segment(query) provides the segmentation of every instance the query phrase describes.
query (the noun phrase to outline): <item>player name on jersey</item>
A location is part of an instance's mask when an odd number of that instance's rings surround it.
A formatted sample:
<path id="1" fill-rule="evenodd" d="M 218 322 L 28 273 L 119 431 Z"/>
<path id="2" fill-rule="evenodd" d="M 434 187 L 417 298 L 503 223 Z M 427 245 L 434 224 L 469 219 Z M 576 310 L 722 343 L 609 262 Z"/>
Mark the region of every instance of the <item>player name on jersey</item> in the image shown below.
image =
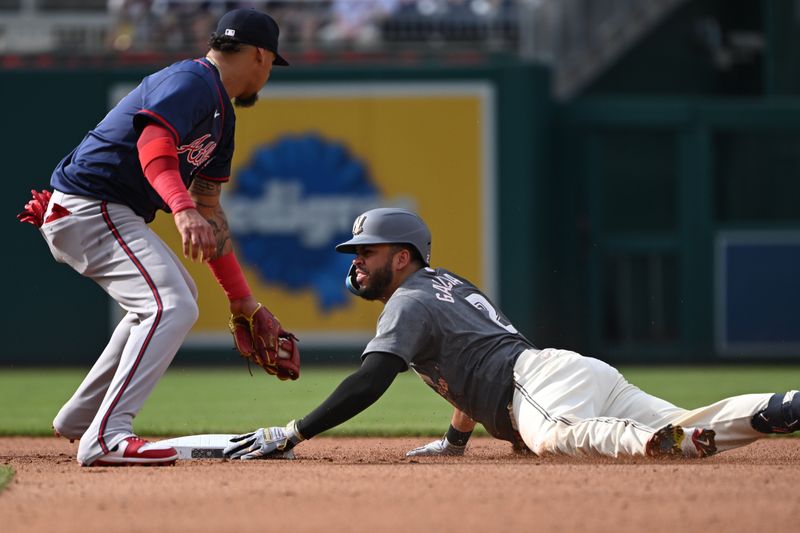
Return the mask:
<path id="1" fill-rule="evenodd" d="M 432 286 L 435 291 L 436 289 L 436 298 L 444 302 L 454 303 L 454 299 L 451 293 L 453 287 L 457 285 L 461 285 L 464 283 L 450 274 L 444 273 L 444 274 L 435 276 L 432 281 Z"/>

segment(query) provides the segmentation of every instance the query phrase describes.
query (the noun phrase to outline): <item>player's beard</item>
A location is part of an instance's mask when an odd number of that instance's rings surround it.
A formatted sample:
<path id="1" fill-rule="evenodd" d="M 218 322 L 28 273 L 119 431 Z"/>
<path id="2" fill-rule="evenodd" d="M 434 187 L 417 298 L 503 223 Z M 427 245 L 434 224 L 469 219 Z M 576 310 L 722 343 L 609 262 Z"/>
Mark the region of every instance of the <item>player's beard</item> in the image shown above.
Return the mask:
<path id="1" fill-rule="evenodd" d="M 392 271 L 393 258 L 391 256 L 383 266 L 369 273 L 369 285 L 363 286 L 359 293 L 361 297 L 367 300 L 372 301 L 381 299 L 385 294 L 392 281 L 393 274 Z"/>
<path id="2" fill-rule="evenodd" d="M 254 106 L 258 99 L 258 91 L 248 96 L 241 96 L 234 97 L 233 102 L 234 106 L 237 107 L 246 108 Z"/>

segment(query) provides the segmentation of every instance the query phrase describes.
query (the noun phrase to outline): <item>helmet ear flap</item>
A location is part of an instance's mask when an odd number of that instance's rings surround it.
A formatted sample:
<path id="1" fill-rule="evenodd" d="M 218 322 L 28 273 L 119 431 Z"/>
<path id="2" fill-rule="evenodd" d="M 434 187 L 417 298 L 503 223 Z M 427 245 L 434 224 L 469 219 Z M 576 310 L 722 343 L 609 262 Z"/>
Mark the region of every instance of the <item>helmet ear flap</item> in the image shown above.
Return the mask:
<path id="1" fill-rule="evenodd" d="M 360 297 L 362 288 L 358 283 L 356 279 L 356 268 L 354 264 L 351 265 L 345 280 L 346 286 L 350 292 Z"/>

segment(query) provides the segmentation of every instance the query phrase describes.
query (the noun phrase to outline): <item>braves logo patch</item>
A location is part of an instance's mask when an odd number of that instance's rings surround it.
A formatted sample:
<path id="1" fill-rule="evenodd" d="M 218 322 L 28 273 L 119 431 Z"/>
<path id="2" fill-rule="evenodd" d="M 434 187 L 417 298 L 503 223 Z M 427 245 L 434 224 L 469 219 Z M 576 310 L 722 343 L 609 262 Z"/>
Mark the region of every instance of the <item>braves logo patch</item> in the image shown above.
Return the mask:
<path id="1" fill-rule="evenodd" d="M 187 162 L 196 167 L 202 166 L 211 156 L 217 145 L 215 141 L 209 139 L 212 134 L 205 134 L 192 142 L 178 147 L 177 152 L 178 154 L 187 153 Z"/>

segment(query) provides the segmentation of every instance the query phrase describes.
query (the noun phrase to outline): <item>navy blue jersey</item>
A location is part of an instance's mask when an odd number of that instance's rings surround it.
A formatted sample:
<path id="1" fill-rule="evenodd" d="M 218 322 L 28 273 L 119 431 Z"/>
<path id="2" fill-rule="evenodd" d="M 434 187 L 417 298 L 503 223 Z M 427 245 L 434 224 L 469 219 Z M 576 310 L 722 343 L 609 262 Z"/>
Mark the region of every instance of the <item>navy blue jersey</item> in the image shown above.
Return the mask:
<path id="1" fill-rule="evenodd" d="M 116 106 L 108 114 L 56 168 L 51 178 L 51 185 L 60 191 L 128 205 L 149 223 L 159 208 L 169 213 L 169 208 L 145 178 L 139 160 L 136 144 L 142 130 L 149 123 L 157 123 L 171 132 L 177 146 L 181 177 L 188 188 L 195 176 L 217 181 L 226 181 L 229 176 L 234 143 L 235 114 L 216 68 L 206 58 L 178 62 L 147 77 Z"/>

